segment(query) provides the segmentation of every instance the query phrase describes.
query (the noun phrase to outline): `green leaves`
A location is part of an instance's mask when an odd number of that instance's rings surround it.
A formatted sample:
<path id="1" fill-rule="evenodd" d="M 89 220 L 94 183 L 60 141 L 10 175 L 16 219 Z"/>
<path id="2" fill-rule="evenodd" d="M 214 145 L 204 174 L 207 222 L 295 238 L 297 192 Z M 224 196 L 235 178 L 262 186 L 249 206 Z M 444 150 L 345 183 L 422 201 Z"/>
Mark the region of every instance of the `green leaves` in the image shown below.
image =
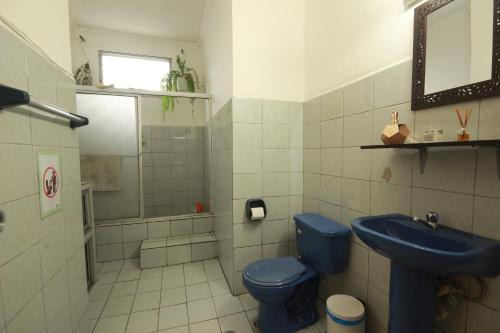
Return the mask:
<path id="1" fill-rule="evenodd" d="M 197 89 L 201 90 L 199 83 L 199 77 L 195 69 L 190 67 L 186 67 L 186 60 L 182 59 L 180 55 L 177 54 L 176 61 L 179 70 L 171 70 L 166 77 L 162 79 L 161 84 L 161 91 L 167 91 L 174 92 L 178 91 L 178 79 L 182 78 L 186 80 L 188 92 L 194 93 Z M 175 103 L 175 97 L 171 96 L 162 96 L 161 99 L 162 109 L 164 113 L 174 111 Z M 191 98 L 191 104 L 193 105 L 195 100 L 194 98 Z M 181 52 L 184 56 L 184 52 L 182 49 Z"/>

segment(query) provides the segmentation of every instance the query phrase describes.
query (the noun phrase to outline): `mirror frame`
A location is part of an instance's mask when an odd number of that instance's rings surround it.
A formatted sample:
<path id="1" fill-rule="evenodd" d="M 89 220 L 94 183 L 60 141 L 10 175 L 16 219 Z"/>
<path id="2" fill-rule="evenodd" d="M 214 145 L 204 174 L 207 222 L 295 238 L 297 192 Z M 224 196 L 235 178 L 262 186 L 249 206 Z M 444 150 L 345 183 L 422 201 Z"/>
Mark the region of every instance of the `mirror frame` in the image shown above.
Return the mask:
<path id="1" fill-rule="evenodd" d="M 500 95 L 500 0 L 491 0 L 494 4 L 492 16 L 493 22 L 493 39 L 492 68 L 492 79 L 478 82 L 433 93 L 425 94 L 425 77 L 426 55 L 427 23 L 427 16 L 433 12 L 455 0 L 429 0 L 415 9 L 414 20 L 413 59 L 412 82 L 412 110 L 415 111 L 440 106 L 491 97 Z"/>

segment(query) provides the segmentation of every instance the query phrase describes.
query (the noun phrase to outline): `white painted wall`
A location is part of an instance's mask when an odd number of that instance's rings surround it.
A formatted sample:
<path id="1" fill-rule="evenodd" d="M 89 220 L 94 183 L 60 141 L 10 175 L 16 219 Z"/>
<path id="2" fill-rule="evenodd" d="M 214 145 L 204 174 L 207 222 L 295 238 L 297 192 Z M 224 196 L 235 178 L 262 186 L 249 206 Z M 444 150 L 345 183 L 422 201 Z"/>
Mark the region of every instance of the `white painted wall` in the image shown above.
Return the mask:
<path id="1" fill-rule="evenodd" d="M 233 0 L 233 41 L 234 63 L 234 96 L 244 98 L 255 98 L 290 101 L 304 101 L 304 32 L 304 3 L 308 1 L 300 0 Z"/>
<path id="2" fill-rule="evenodd" d="M 71 31 L 71 52 L 73 60 L 73 72 L 86 61 L 78 36 L 82 35 L 86 40 L 84 47 L 87 54 L 93 75 L 93 80 L 94 84 L 99 82 L 99 62 L 98 51 L 101 50 L 127 53 L 150 56 L 155 56 L 172 58 L 172 65 L 176 68 L 175 59 L 183 48 L 185 52 L 185 57 L 188 66 L 195 68 L 199 75 L 201 81 L 204 81 L 204 73 L 201 47 L 196 43 L 187 43 L 143 36 L 132 35 L 99 30 L 88 29 L 72 26 Z"/>
<path id="3" fill-rule="evenodd" d="M 387 0 L 367 0 L 345 1 L 317 0 L 305 0 L 305 101 L 389 66 L 407 59 L 412 56 L 413 10 L 404 11 L 403 1 Z"/>
<path id="4" fill-rule="evenodd" d="M 215 114 L 222 108 L 233 95 L 233 65 L 232 0 L 209 0 L 207 4 L 207 10 L 203 27 L 201 33 L 201 43 L 203 47 L 204 64 L 205 70 L 207 90 L 212 96 L 212 113 Z"/>
<path id="5" fill-rule="evenodd" d="M 50 57 L 50 59 L 67 71 L 71 73 L 70 31 L 69 26 L 69 17 L 68 0 L 46 0 L 42 1 L 22 0 L 0 0 L 0 15 L 7 19 L 26 35 L 40 48 Z"/>

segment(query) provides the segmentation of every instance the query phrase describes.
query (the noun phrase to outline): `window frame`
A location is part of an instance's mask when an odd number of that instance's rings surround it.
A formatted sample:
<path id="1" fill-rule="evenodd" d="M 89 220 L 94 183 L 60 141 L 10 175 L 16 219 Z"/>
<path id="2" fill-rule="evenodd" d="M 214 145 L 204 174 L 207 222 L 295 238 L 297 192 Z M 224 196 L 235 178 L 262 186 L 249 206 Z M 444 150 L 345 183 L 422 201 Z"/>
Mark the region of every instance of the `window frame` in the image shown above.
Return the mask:
<path id="1" fill-rule="evenodd" d="M 118 52 L 112 51 L 98 50 L 99 66 L 99 83 L 103 84 L 103 70 L 102 59 L 103 55 L 112 55 L 131 58 L 140 59 L 150 60 L 154 60 L 154 59 L 167 61 L 169 64 L 169 73 L 172 69 L 172 58 L 166 57 L 153 56 L 145 55 L 131 54 L 133 53 Z"/>

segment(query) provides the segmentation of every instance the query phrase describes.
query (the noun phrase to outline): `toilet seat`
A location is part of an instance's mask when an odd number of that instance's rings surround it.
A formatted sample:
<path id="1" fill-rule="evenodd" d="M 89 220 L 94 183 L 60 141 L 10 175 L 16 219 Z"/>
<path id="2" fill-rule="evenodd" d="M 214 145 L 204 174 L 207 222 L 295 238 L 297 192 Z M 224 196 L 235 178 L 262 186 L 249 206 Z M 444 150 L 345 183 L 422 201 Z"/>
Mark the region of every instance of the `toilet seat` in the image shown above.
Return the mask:
<path id="1" fill-rule="evenodd" d="M 306 267 L 294 257 L 282 257 L 280 258 L 266 259 L 257 261 L 247 266 L 244 273 L 246 278 L 252 283 L 257 286 L 268 287 L 278 287 L 287 285 L 296 282 L 306 270 Z"/>

